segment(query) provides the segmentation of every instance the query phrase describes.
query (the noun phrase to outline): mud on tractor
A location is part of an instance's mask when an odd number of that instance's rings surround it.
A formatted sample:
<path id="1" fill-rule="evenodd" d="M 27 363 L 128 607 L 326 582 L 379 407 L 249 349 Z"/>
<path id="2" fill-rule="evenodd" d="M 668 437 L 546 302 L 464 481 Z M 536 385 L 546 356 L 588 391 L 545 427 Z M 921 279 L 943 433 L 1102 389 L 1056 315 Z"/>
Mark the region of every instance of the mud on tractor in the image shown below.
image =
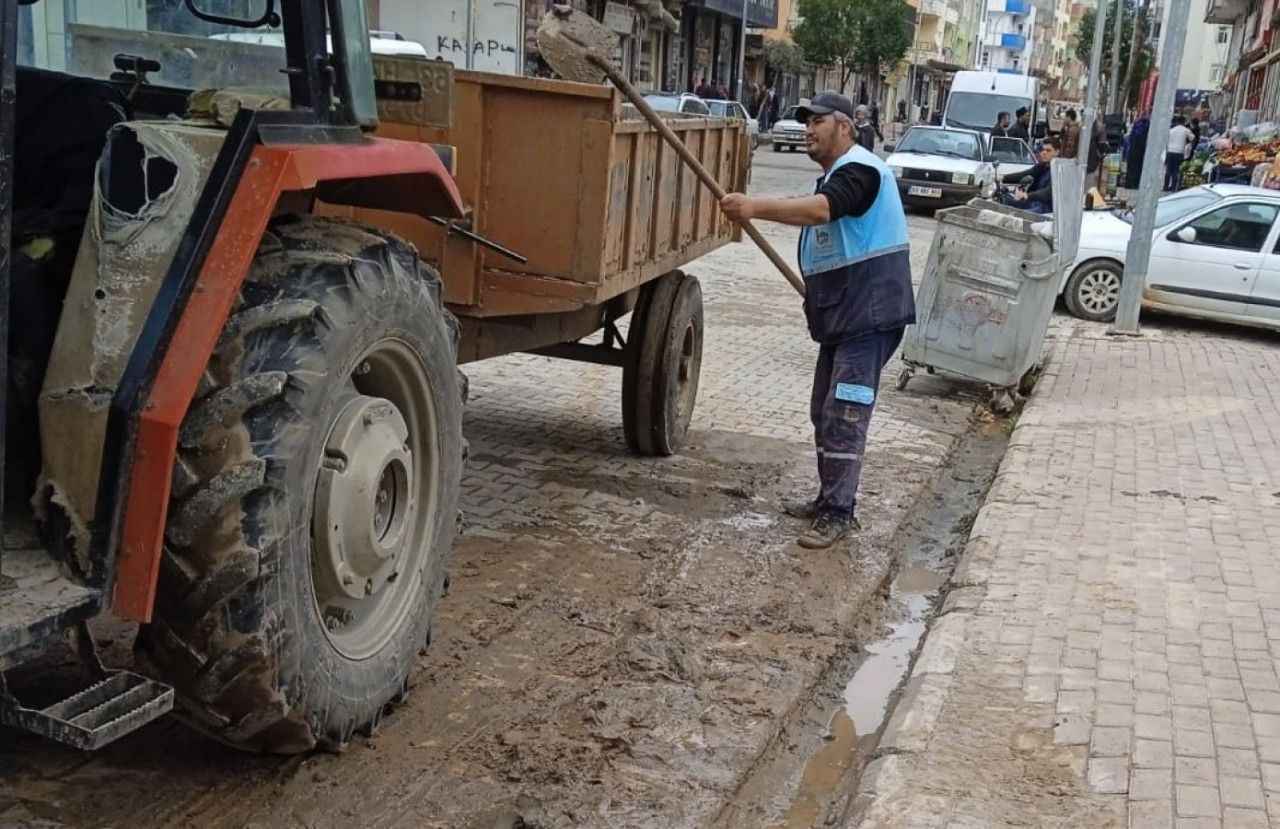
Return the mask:
<path id="1" fill-rule="evenodd" d="M 370 225 L 317 215 L 315 204 L 451 219 L 465 215 L 446 146 L 373 137 L 381 97 L 425 101 L 432 91 L 412 78 L 377 86 L 363 0 L 201 0 L 131 3 L 62 4 L 0 0 L 0 192 L 1 296 L 8 297 L 6 379 L 4 550 L 0 559 L 0 722 L 92 750 L 175 708 L 187 721 L 221 741 L 251 750 L 289 752 L 342 744 L 402 693 L 440 596 L 456 524 L 464 383 L 456 366 L 459 325 L 442 303 L 441 279 L 409 243 Z M 31 659 L 65 635 L 74 641 L 87 678 L 74 694 L 33 703 L 3 685 L 3 672 Z M 141 624 L 136 647 L 142 674 L 102 668 L 85 622 L 103 610 Z M 283 34 L 283 50 L 238 34 L 264 27 Z"/>

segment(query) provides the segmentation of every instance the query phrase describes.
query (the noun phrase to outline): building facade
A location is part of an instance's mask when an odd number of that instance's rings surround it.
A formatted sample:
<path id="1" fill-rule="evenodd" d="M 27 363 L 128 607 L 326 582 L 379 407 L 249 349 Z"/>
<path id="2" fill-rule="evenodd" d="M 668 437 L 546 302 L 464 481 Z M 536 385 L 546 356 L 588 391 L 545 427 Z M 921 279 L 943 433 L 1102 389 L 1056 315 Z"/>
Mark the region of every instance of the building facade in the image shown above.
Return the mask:
<path id="1" fill-rule="evenodd" d="M 1037 8 L 1031 0 L 988 0 L 983 33 L 980 44 L 980 55 L 979 68 L 986 70 L 1025 74 L 1031 71 Z"/>

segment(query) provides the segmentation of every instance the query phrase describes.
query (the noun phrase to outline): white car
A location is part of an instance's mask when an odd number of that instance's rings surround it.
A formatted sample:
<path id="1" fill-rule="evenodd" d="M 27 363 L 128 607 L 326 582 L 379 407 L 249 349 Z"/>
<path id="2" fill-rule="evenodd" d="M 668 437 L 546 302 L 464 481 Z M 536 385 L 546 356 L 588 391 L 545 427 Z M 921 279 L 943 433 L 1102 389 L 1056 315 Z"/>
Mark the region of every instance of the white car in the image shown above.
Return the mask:
<path id="1" fill-rule="evenodd" d="M 371 53 L 375 55 L 419 57 L 424 59 L 428 57 L 425 49 L 419 42 L 406 40 L 400 33 L 374 30 L 370 34 Z M 210 39 L 285 48 L 283 31 L 252 31 L 248 32 L 225 33 L 210 35 Z M 330 51 L 332 51 L 331 37 L 327 36 L 327 41 Z"/>
<path id="2" fill-rule="evenodd" d="M 898 181 L 899 193 L 904 205 L 931 208 L 938 208 L 966 203 L 974 197 L 990 197 L 995 177 L 994 164 L 989 160 L 985 135 L 976 131 L 929 126 L 914 126 L 907 131 L 897 145 L 886 145 L 887 162 Z"/>
<path id="3" fill-rule="evenodd" d="M 1162 197 L 1158 204 L 1150 263 L 1141 301 L 1144 307 L 1195 317 L 1280 330 L 1280 230 L 1280 192 L 1247 186 L 1214 184 L 1194 188 Z M 1094 321 L 1109 321 L 1115 316 L 1131 228 L 1131 212 L 1094 211 L 1084 213 L 1078 255 L 1059 288 L 1068 309 L 1075 316 Z"/>
<path id="4" fill-rule="evenodd" d="M 772 126 L 771 137 L 774 152 L 781 152 L 784 147 L 793 150 L 806 148 L 806 127 L 796 119 L 797 106 L 791 106 L 785 111 L 780 119 Z"/>
<path id="5" fill-rule="evenodd" d="M 737 101 L 713 99 L 706 101 L 712 115 L 725 118 L 746 121 L 751 146 L 754 150 L 760 141 L 758 120 L 751 117 L 743 105 Z"/>
<path id="6" fill-rule="evenodd" d="M 1020 138 L 988 136 L 988 159 L 994 164 L 996 176 L 1001 179 L 1021 173 L 1028 172 L 1037 162 L 1029 145 Z"/>
<path id="7" fill-rule="evenodd" d="M 644 93 L 644 98 L 654 110 L 661 112 L 671 112 L 695 116 L 710 116 L 710 110 L 706 102 L 701 98 L 691 93 L 659 92 Z"/>

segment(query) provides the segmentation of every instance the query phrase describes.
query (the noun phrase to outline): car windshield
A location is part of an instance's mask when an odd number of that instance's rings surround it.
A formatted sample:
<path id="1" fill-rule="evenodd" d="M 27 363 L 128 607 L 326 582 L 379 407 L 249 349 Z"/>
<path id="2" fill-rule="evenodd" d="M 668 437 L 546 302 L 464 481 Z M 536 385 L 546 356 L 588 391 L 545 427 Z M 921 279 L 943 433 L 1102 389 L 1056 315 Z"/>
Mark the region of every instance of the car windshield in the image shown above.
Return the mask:
<path id="1" fill-rule="evenodd" d="M 1020 139 L 996 137 L 992 139 L 989 160 L 1005 163 L 1024 164 L 1034 164 L 1035 160 L 1027 144 Z"/>
<path id="2" fill-rule="evenodd" d="M 1154 226 L 1161 227 L 1178 220 L 1201 208 L 1206 207 L 1220 200 L 1221 196 L 1206 188 L 1195 188 L 1163 197 L 1158 201 Z M 1133 210 L 1118 213 L 1117 218 L 1132 224 Z"/>
<path id="3" fill-rule="evenodd" d="M 1031 109 L 1032 101 L 1028 98 L 980 92 L 959 92 L 953 91 L 948 98 L 944 119 L 947 125 L 968 129 L 991 131 L 1000 113 L 1008 112 L 1012 121 L 1017 110 L 1021 108 Z"/>
<path id="4" fill-rule="evenodd" d="M 797 106 L 792 106 L 785 111 L 780 120 L 786 120 L 795 121 L 796 119 Z"/>
<path id="5" fill-rule="evenodd" d="M 981 159 L 981 154 L 978 137 L 971 133 L 946 130 L 934 130 L 910 129 L 895 150 L 899 152 L 939 155 L 976 160 Z"/>
<path id="6" fill-rule="evenodd" d="M 679 109 L 680 100 L 677 96 L 663 95 L 645 95 L 644 98 L 650 105 L 654 109 L 660 111 L 677 112 Z"/>
<path id="7" fill-rule="evenodd" d="M 718 101 L 708 102 L 708 106 L 712 115 L 730 118 L 737 117 L 737 112 L 728 102 Z"/>

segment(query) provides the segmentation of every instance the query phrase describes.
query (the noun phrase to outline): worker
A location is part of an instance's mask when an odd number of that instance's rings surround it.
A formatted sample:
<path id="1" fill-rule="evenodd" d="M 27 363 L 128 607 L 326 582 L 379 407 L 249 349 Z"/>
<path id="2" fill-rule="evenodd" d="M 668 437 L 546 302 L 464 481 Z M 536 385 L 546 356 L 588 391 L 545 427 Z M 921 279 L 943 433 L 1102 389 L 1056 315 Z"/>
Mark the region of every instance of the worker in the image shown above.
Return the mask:
<path id="1" fill-rule="evenodd" d="M 790 515 L 811 520 L 811 527 L 798 538 L 801 546 L 813 549 L 828 548 L 859 527 L 854 513 L 868 430 L 878 393 L 881 371 L 901 342 L 905 326 L 916 321 L 906 221 L 893 172 L 877 156 L 857 144 L 852 103 L 843 95 L 825 91 L 797 110 L 796 118 L 806 125 L 806 150 L 823 171 L 812 196 L 787 198 L 753 197 L 731 192 L 721 202 L 722 209 L 733 221 L 759 219 L 802 227 L 798 254 L 806 288 L 804 309 L 811 337 L 820 344 L 809 411 L 814 426 L 820 488 L 817 497 L 783 506 Z"/>

